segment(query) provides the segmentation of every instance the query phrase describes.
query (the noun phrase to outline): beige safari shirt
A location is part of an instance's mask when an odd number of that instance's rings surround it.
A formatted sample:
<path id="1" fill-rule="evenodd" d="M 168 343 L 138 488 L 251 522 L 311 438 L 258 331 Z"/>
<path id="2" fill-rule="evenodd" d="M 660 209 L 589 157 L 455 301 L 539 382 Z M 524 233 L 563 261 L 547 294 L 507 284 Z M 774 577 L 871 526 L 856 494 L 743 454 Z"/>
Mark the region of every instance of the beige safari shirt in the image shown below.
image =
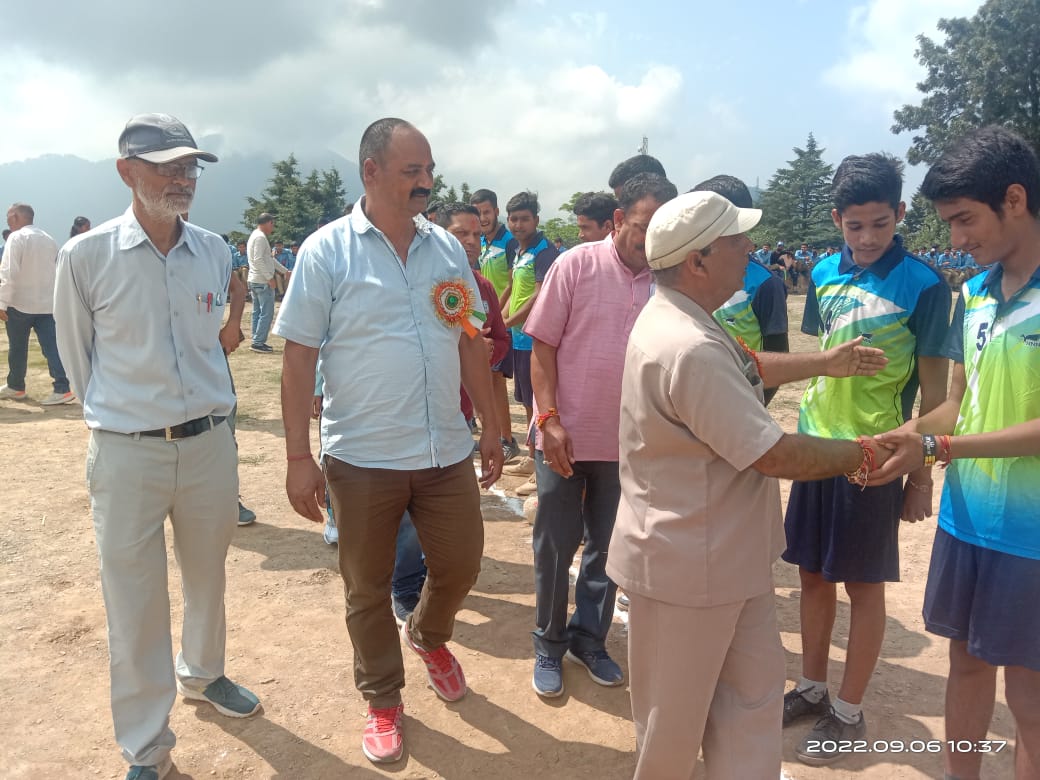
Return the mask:
<path id="1" fill-rule="evenodd" d="M 784 433 L 763 406 L 763 385 L 753 361 L 700 305 L 675 290 L 659 287 L 635 323 L 628 345 L 622 385 L 620 432 L 620 475 L 622 495 L 608 556 L 607 572 L 622 588 L 643 596 L 681 606 L 706 607 L 744 600 L 772 590 L 772 564 L 785 547 L 778 482 L 757 472 L 750 466 L 775 445 Z"/>

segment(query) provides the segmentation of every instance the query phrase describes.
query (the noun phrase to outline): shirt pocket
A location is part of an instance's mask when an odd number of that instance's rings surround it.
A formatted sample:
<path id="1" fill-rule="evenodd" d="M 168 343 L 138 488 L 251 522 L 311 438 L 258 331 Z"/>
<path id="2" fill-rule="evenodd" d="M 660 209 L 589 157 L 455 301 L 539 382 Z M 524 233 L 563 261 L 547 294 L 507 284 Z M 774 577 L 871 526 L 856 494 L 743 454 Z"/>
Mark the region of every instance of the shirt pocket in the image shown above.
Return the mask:
<path id="1" fill-rule="evenodd" d="M 219 346 L 219 333 L 223 323 L 226 301 L 223 293 L 209 292 L 196 293 L 194 304 L 192 336 L 197 347 L 208 350 Z"/>

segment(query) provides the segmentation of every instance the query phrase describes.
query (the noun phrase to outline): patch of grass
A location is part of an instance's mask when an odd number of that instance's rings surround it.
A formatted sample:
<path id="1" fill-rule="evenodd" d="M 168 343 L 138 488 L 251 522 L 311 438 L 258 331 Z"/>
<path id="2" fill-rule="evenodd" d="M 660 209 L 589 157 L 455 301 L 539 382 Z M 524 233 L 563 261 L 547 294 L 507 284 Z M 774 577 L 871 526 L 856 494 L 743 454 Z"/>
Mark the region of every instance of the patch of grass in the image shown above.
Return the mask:
<path id="1" fill-rule="evenodd" d="M 252 466 L 257 466 L 267 462 L 269 458 L 266 454 L 259 454 L 255 455 L 239 455 L 239 463 Z"/>

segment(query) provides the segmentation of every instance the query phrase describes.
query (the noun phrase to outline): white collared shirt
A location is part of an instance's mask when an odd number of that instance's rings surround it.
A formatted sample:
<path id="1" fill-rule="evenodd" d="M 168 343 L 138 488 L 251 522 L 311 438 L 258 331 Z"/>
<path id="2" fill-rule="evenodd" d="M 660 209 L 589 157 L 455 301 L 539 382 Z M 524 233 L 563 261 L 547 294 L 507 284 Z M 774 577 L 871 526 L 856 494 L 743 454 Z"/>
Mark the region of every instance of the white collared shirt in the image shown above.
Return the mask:
<path id="1" fill-rule="evenodd" d="M 225 243 L 217 235 L 184 221 L 179 240 L 165 257 L 153 246 L 131 210 L 66 243 L 59 253 L 54 301 L 58 348 L 75 394 L 82 399 L 87 427 L 126 433 L 163 428 L 209 415 L 227 416 L 235 401 L 225 358 L 219 340 L 232 261 Z"/>
<path id="2" fill-rule="evenodd" d="M 26 314 L 48 314 L 52 312 L 55 275 L 55 262 L 58 251 L 57 244 L 51 236 L 31 223 L 11 233 L 3 250 L 3 256 L 0 262 L 0 310 L 12 308 Z"/>
<path id="3" fill-rule="evenodd" d="M 338 219 L 308 237 L 301 248 L 274 330 L 278 336 L 318 350 L 325 397 L 321 431 L 323 452 L 358 467 L 409 470 L 449 466 L 466 459 L 472 451 L 472 438 L 459 407 L 460 368 L 458 346 L 462 330 L 439 319 L 433 301 L 433 290 L 439 282 L 455 281 L 467 286 L 475 304 L 481 300 L 463 248 L 453 236 L 423 219 L 416 219 L 416 231 L 404 265 L 384 235 L 365 217 L 362 200 L 350 216 Z"/>
<path id="4" fill-rule="evenodd" d="M 249 270 L 247 280 L 251 284 L 267 284 L 274 276 L 276 269 L 286 274 L 289 270 L 274 258 L 270 244 L 265 233 L 257 227 L 251 234 L 247 242 L 247 254 Z"/>

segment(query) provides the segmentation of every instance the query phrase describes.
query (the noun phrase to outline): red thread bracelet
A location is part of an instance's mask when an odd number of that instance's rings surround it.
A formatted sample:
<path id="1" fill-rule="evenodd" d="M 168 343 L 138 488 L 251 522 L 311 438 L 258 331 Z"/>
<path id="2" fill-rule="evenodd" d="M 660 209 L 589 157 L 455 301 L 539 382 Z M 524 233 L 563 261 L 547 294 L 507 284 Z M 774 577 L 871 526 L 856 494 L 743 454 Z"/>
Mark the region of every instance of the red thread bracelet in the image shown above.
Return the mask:
<path id="1" fill-rule="evenodd" d="M 554 406 L 546 412 L 537 416 L 535 423 L 538 430 L 542 430 L 548 420 L 554 417 L 559 419 L 559 412 Z"/>
<path id="2" fill-rule="evenodd" d="M 313 458 L 312 453 L 304 453 L 306 454 L 287 455 L 286 461 L 294 461 L 309 460 Z"/>

